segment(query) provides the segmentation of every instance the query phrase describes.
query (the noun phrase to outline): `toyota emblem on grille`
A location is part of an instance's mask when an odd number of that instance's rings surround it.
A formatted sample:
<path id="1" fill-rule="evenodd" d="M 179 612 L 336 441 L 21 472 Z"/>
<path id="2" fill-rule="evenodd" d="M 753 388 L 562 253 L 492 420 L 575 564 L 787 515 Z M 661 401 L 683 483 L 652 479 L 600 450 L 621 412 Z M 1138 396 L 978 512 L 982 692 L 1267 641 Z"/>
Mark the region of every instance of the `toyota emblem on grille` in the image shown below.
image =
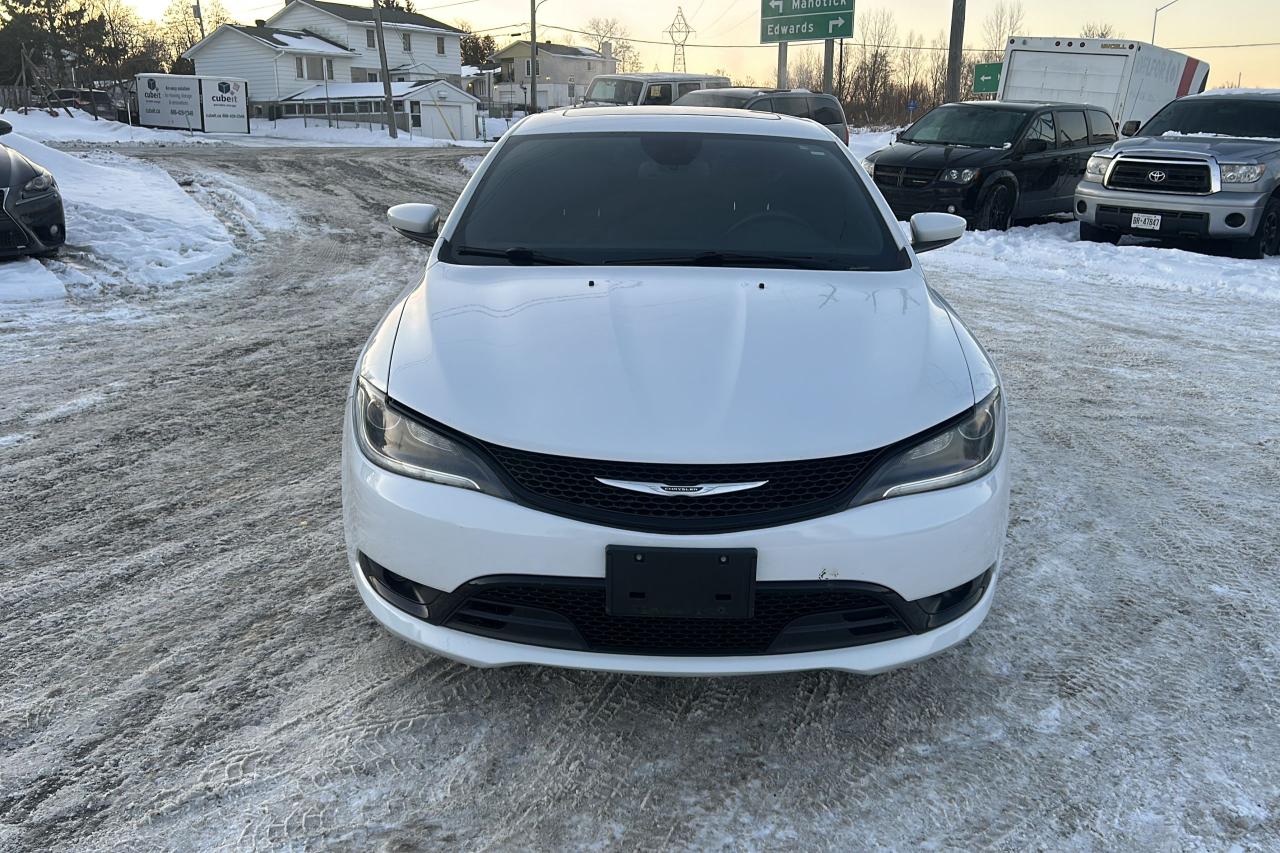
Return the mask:
<path id="1" fill-rule="evenodd" d="M 596 477 L 597 482 L 613 487 L 638 492 L 664 496 L 683 496 L 692 497 L 731 493 L 752 489 L 765 485 L 769 480 L 738 483 L 705 484 L 693 485 L 672 485 L 656 483 L 625 481 Z"/>
<path id="2" fill-rule="evenodd" d="M 1162 170 L 1152 170 L 1147 174 L 1148 181 L 1152 183 L 1161 183 L 1166 180 L 1168 176 L 1166 172 Z"/>

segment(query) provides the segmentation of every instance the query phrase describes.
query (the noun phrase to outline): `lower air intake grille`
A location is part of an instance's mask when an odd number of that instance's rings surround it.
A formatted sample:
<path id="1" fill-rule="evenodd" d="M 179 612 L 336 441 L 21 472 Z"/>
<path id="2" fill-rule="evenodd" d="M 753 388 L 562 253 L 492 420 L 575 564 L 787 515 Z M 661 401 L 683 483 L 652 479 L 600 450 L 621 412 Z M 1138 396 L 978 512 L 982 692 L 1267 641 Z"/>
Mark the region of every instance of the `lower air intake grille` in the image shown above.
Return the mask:
<path id="1" fill-rule="evenodd" d="M 756 585 L 754 617 L 746 619 L 721 619 L 626 617 L 607 614 L 604 582 L 582 581 L 480 584 L 446 617 L 445 626 L 461 631 L 526 644 L 611 653 L 690 655 L 744 655 L 796 652 L 848 647 L 906 636 L 911 633 L 887 597 L 865 589 L 843 588 L 836 584 L 764 583 Z"/>

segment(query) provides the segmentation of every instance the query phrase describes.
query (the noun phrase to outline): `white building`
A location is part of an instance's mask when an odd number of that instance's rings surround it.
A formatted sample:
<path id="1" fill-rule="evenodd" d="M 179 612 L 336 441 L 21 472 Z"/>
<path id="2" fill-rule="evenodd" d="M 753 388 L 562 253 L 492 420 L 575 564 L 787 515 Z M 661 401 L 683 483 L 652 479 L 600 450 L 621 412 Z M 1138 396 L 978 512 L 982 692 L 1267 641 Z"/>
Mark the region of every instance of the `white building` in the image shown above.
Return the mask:
<path id="1" fill-rule="evenodd" d="M 538 43 L 538 58 L 536 71 L 532 66 L 529 41 L 517 41 L 497 52 L 492 59 L 501 67 L 492 93 L 495 104 L 521 108 L 528 104 L 530 83 L 536 78 L 539 109 L 551 109 L 572 106 L 583 97 L 592 78 L 599 74 L 616 73 L 617 61 L 612 55 L 611 45 L 605 43 L 603 53 L 590 48 L 558 44 L 546 41 Z"/>
<path id="2" fill-rule="evenodd" d="M 446 81 L 395 82 L 391 84 L 396 127 L 412 135 L 451 140 L 477 140 L 477 99 Z M 383 83 L 326 83 L 312 86 L 283 100 L 280 104 L 283 118 L 304 117 L 327 125 L 328 121 L 381 124 L 386 123 Z"/>
<path id="3" fill-rule="evenodd" d="M 314 0 L 290 0 L 277 14 L 252 26 L 223 25 L 183 54 L 194 62 L 196 74 L 232 76 L 249 80 L 251 101 L 258 105 L 277 102 L 327 79 L 339 83 L 380 81 L 380 64 L 371 7 Z M 389 73 L 392 82 L 442 80 L 461 87 L 461 30 L 421 14 L 395 9 L 381 10 Z"/>

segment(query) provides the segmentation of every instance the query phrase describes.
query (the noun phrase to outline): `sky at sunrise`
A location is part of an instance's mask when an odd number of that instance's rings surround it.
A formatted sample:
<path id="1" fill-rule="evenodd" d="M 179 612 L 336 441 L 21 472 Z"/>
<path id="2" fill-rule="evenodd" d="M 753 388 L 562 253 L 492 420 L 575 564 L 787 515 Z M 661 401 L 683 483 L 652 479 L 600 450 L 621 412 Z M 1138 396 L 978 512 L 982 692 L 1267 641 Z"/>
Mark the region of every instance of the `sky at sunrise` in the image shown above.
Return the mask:
<path id="1" fill-rule="evenodd" d="M 679 4 L 665 0 L 603 2 L 596 0 L 545 0 L 539 10 L 539 40 L 583 39 L 554 27 L 581 29 L 589 17 L 616 17 L 627 27 L 633 40 L 665 41 L 664 33 L 681 5 L 693 31 L 687 53 L 689 71 L 727 70 L 731 76 L 768 80 L 776 64 L 776 47 L 749 47 L 759 41 L 760 0 L 688 0 Z M 1280 0 L 1180 0 L 1160 14 L 1157 44 L 1183 50 L 1211 64 L 1210 87 L 1241 81 L 1246 86 L 1280 87 L 1280 45 L 1237 48 L 1211 48 L 1206 46 L 1266 43 L 1280 43 Z M 1026 22 L 1022 35 L 1076 36 L 1087 22 L 1109 23 L 1122 38 L 1151 40 L 1153 9 L 1168 0 L 1147 0 L 1023 0 Z M 417 11 L 449 23 L 465 21 L 477 29 L 489 29 L 501 45 L 515 33 L 527 34 L 529 7 L 527 0 L 427 0 L 418 3 Z M 901 36 L 914 29 L 927 43 L 949 27 L 951 0 L 857 0 L 857 14 L 886 8 L 894 12 Z M 283 3 L 266 0 L 222 0 L 229 10 L 244 22 L 271 16 Z M 969 0 L 966 45 L 983 48 L 982 23 L 998 0 Z M 672 47 L 636 42 L 646 70 L 671 68 Z M 158 17 L 168 0 L 131 0 L 144 17 Z"/>

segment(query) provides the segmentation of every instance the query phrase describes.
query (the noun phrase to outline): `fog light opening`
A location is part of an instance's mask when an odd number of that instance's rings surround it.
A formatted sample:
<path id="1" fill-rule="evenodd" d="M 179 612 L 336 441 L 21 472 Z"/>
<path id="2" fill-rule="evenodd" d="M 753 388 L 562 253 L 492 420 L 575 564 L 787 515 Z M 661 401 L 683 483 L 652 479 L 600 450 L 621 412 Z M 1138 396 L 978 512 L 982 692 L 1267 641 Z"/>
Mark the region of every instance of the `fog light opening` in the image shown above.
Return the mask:
<path id="1" fill-rule="evenodd" d="M 1246 218 L 1243 214 L 1236 212 L 1228 215 L 1225 220 L 1227 226 L 1235 228 L 1239 228 L 1245 224 Z"/>
<path id="2" fill-rule="evenodd" d="M 946 212 L 952 214 L 956 213 L 956 205 L 948 205 Z"/>
<path id="3" fill-rule="evenodd" d="M 1087 212 L 1088 208 L 1087 203 L 1083 201 L 1078 201 L 1076 205 L 1076 209 L 1078 213 L 1083 214 Z"/>

